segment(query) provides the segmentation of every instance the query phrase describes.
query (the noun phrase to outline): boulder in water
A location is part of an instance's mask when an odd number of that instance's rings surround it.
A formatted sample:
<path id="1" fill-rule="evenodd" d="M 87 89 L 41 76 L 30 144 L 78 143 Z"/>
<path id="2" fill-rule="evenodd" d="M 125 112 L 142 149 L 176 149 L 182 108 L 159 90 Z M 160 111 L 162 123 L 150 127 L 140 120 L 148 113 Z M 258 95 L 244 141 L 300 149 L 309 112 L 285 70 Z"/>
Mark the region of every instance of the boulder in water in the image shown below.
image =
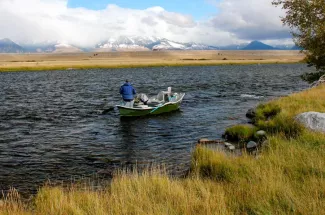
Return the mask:
<path id="1" fill-rule="evenodd" d="M 247 118 L 252 119 L 256 116 L 256 108 L 251 108 L 247 111 L 246 116 Z"/>
<path id="2" fill-rule="evenodd" d="M 305 127 L 315 131 L 319 131 L 325 133 L 325 113 L 313 112 L 304 112 L 306 113 L 302 113 L 297 116 L 296 115 L 296 120 L 305 126 Z"/>

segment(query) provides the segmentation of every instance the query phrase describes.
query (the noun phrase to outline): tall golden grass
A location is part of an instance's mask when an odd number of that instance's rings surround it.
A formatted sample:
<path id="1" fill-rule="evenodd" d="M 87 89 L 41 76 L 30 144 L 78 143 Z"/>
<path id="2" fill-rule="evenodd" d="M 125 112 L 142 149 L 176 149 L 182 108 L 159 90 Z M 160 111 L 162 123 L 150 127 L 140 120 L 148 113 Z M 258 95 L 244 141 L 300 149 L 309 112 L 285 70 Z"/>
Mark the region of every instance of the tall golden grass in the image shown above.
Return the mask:
<path id="1" fill-rule="evenodd" d="M 71 68 L 78 69 L 103 68 L 124 68 L 147 67 L 176 66 L 185 66 L 228 65 L 237 64 L 235 65 L 255 64 L 278 63 L 296 63 L 301 62 L 306 56 L 298 51 L 280 51 L 276 50 L 272 51 L 230 51 L 212 50 L 210 51 L 163 51 L 155 52 L 149 51 L 141 52 L 113 52 L 91 53 L 71 53 L 25 54 L 0 54 L 0 72 L 4 71 L 55 70 L 62 70 Z"/>
<path id="2" fill-rule="evenodd" d="M 213 60 L 206 62 L 198 61 L 194 62 L 188 61 L 178 60 L 174 62 L 158 61 L 154 61 L 150 63 L 125 62 L 123 63 L 112 63 L 102 62 L 98 63 L 94 62 L 86 63 L 81 62 L 79 63 L 71 63 L 57 62 L 57 64 L 38 64 L 24 65 L 26 64 L 19 65 L 15 64 L 8 66 L 0 67 L 0 72 L 28 71 L 41 71 L 64 70 L 71 70 L 100 69 L 111 69 L 134 68 L 140 68 L 163 67 L 173 67 L 196 66 L 211 66 L 234 65 L 241 65 L 264 64 L 276 64 L 280 63 L 291 64 L 301 63 L 300 61 L 276 60 L 235 60 L 223 61 Z"/>
<path id="3" fill-rule="evenodd" d="M 72 186 L 68 189 L 61 187 L 42 187 L 31 202 L 23 203 L 17 193 L 10 195 L 0 203 L 0 214 L 47 214 L 51 215 L 70 214 L 199 214 L 325 214 L 325 134 L 302 129 L 298 135 L 291 137 L 280 131 L 269 137 L 269 143 L 257 157 L 245 154 L 239 157 L 226 155 L 224 152 L 212 151 L 203 147 L 198 147 L 193 153 L 191 174 L 185 179 L 171 177 L 159 169 L 149 170 L 141 173 L 133 172 L 123 172 L 116 175 L 113 179 L 111 184 L 100 191 L 94 191 L 89 186 L 83 189 Z M 309 111 L 325 112 L 325 86 L 316 88 L 271 101 L 272 105 L 278 105 L 282 110 L 277 116 L 290 120 L 298 113 Z M 275 118 L 274 123 L 278 122 Z"/>

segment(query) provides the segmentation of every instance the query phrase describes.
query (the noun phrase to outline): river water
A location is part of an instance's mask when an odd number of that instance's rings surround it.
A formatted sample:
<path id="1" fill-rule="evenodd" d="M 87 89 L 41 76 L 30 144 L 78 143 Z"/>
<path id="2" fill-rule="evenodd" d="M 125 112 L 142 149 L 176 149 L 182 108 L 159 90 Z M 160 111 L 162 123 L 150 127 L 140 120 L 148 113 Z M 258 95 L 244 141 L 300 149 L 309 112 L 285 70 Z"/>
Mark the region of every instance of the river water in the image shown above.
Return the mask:
<path id="1" fill-rule="evenodd" d="M 168 170 L 176 174 L 185 170 L 189 167 L 192 149 L 199 138 L 219 139 L 226 127 L 247 121 L 245 114 L 248 109 L 263 101 L 305 89 L 309 86 L 300 80 L 299 75 L 310 70 L 304 64 L 278 65 L 268 65 L 187 67 L 172 67 L 152 68 L 83 70 L 0 73 L 0 190 L 7 190 L 11 187 L 15 187 L 21 192 L 32 192 L 48 180 L 55 181 L 67 181 L 80 178 L 90 178 L 95 175 L 109 178 L 112 171 L 117 168 L 134 165 L 165 164 Z M 103 114 L 103 110 L 120 103 L 119 87 L 125 79 L 130 79 L 137 91 L 153 95 L 171 86 L 174 92 L 186 92 L 180 111 L 155 117 L 126 120 L 120 118 L 116 110 Z"/>

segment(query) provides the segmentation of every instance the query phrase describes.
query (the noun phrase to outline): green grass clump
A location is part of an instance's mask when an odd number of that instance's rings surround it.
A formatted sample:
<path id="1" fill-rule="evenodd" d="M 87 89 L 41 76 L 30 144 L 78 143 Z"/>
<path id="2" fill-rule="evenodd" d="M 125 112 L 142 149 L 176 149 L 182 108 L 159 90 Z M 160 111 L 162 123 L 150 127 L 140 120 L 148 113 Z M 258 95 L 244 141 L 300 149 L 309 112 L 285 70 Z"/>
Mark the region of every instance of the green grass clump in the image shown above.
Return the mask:
<path id="1" fill-rule="evenodd" d="M 253 127 L 249 125 L 236 125 L 229 128 L 227 128 L 224 135 L 227 140 L 236 142 L 241 143 L 245 143 L 251 140 L 255 140 L 256 139 L 254 135 L 256 133 L 257 129 L 256 127 Z"/>
<path id="2" fill-rule="evenodd" d="M 253 119 L 253 124 L 261 130 L 264 130 L 268 133 L 275 134 L 279 133 L 284 135 L 285 137 L 289 138 L 294 137 L 298 135 L 302 132 L 303 128 L 298 122 L 296 122 L 292 116 L 285 113 L 281 113 L 281 107 L 277 104 L 274 102 L 269 102 L 271 103 L 261 104 L 259 105 L 256 110 L 256 115 Z"/>
<path id="3" fill-rule="evenodd" d="M 257 109 L 256 110 L 256 115 L 253 119 L 254 122 L 261 120 L 265 121 L 271 119 L 281 112 L 281 108 L 277 104 L 271 103 L 265 103 L 267 104 L 262 104 L 258 105 Z"/>
<path id="4" fill-rule="evenodd" d="M 299 123 L 292 118 L 284 115 L 279 115 L 274 118 L 270 120 L 264 121 L 262 120 L 258 120 L 255 124 L 256 126 L 265 131 L 271 134 L 278 134 L 276 133 L 282 134 L 287 138 L 292 138 L 297 136 L 302 133 L 303 128 Z"/>

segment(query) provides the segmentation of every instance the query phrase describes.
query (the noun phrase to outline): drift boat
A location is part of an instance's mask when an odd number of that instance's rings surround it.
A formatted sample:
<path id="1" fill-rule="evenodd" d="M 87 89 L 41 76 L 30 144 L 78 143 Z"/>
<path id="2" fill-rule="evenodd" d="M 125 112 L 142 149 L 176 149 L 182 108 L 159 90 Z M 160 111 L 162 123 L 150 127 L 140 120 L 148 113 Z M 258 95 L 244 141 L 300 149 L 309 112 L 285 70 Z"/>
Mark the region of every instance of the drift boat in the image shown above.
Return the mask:
<path id="1" fill-rule="evenodd" d="M 185 93 L 171 93 L 171 88 L 168 88 L 168 91 L 161 91 L 158 95 L 151 98 L 145 104 L 141 102 L 137 103 L 135 103 L 133 107 L 127 107 L 123 105 L 116 105 L 119 111 L 120 115 L 120 116 L 127 117 L 145 116 L 150 115 L 156 115 L 160 114 L 174 111 L 179 109 L 182 101 L 185 95 Z"/>

